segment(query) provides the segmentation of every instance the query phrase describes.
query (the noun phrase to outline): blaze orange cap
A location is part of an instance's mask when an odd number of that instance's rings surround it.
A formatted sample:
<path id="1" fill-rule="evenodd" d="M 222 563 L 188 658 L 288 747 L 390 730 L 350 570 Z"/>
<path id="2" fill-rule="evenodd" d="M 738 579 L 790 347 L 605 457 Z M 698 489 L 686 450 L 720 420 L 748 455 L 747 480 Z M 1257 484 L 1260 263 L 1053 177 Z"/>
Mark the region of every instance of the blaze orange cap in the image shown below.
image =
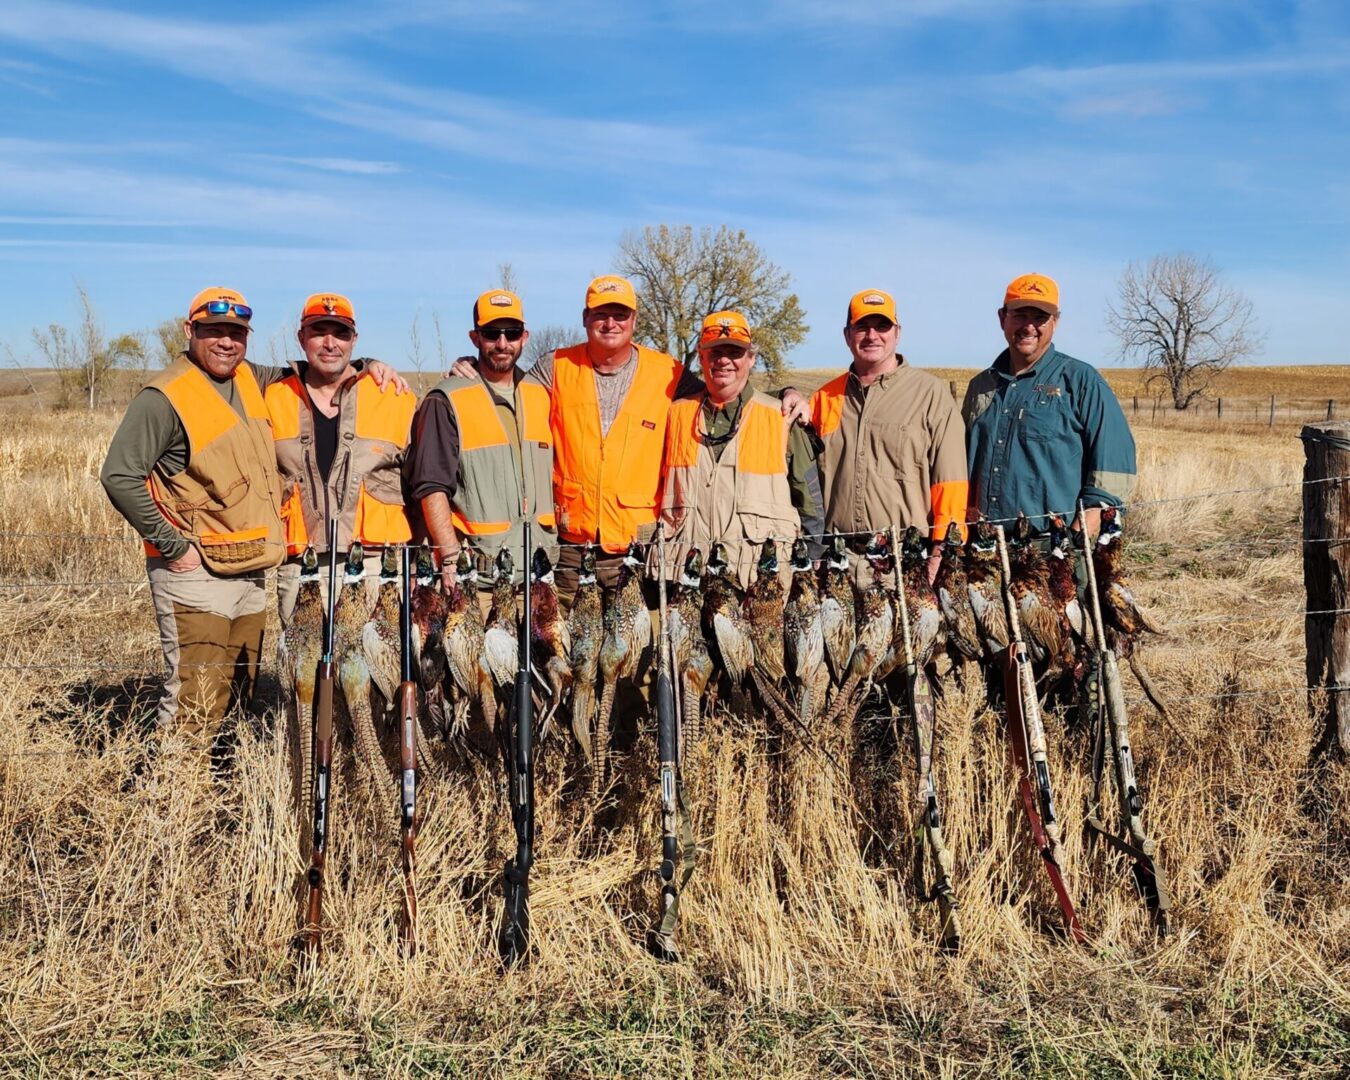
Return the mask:
<path id="1" fill-rule="evenodd" d="M 1034 307 L 1054 315 L 1059 314 L 1059 293 L 1056 281 L 1046 276 L 1032 273 L 1021 276 L 1013 280 L 1007 287 L 1003 307 L 1009 310 L 1026 307 Z"/>
<path id="2" fill-rule="evenodd" d="M 720 344 L 727 343 L 742 345 L 748 348 L 751 344 L 751 331 L 745 316 L 736 311 L 719 311 L 708 315 L 703 321 L 698 347 L 700 351 L 710 349 Z"/>
<path id="3" fill-rule="evenodd" d="M 585 306 L 588 310 L 608 304 L 618 304 L 636 311 L 638 306 L 636 294 L 633 285 L 625 278 L 613 275 L 606 275 L 594 279 L 587 288 Z"/>
<path id="4" fill-rule="evenodd" d="M 194 296 L 189 305 L 188 318 L 189 323 L 205 325 L 226 324 L 239 325 L 248 329 L 252 311 L 242 294 L 235 290 L 219 286 L 205 288 Z M 206 306 L 214 302 L 220 302 L 230 305 L 223 313 L 211 313 Z"/>
<path id="5" fill-rule="evenodd" d="M 302 310 L 301 327 L 320 321 L 331 321 L 341 323 L 355 329 L 354 311 L 351 302 L 344 296 L 332 293 L 316 293 L 307 298 Z"/>
<path id="6" fill-rule="evenodd" d="M 848 314 L 848 324 L 852 325 L 868 315 L 882 315 L 893 323 L 898 323 L 895 302 L 890 294 L 879 290 L 869 289 L 855 294 L 849 303 Z"/>
<path id="7" fill-rule="evenodd" d="M 476 326 L 484 326 L 499 320 L 513 320 L 524 324 L 523 307 L 520 298 L 514 293 L 500 288 L 483 293 L 479 296 L 474 307 L 474 321 Z"/>

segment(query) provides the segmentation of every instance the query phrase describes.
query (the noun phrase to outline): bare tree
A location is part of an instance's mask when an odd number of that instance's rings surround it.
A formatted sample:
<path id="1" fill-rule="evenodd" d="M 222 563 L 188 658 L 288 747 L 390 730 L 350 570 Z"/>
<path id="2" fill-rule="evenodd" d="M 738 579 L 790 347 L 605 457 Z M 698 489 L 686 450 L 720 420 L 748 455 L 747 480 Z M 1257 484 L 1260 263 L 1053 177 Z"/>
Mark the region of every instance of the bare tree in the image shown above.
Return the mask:
<path id="1" fill-rule="evenodd" d="M 425 360 L 419 324 L 421 311 L 420 307 L 415 310 L 410 326 L 408 338 L 408 360 L 416 374 L 419 395 L 422 391 L 423 375 Z"/>
<path id="2" fill-rule="evenodd" d="M 1252 302 L 1242 293 L 1220 281 L 1220 271 L 1210 261 L 1182 253 L 1156 256 L 1143 268 L 1130 262 L 1119 280 L 1117 302 L 1108 306 L 1107 324 L 1119 340 L 1121 358 L 1138 360 L 1148 372 L 1147 385 L 1162 381 L 1170 390 L 1175 408 L 1182 411 L 1204 395 L 1216 376 L 1235 362 L 1261 350 L 1265 336 L 1257 329 Z"/>
<path id="3" fill-rule="evenodd" d="M 150 349 L 156 362 L 163 367 L 167 367 L 185 352 L 186 343 L 182 318 L 169 318 L 160 322 L 150 334 Z"/>
<path id="4" fill-rule="evenodd" d="M 543 357 L 551 354 L 559 349 L 576 344 L 585 338 L 585 332 L 557 324 L 547 324 L 535 329 L 530 329 L 529 337 L 521 362 L 522 368 L 527 369 L 532 367 Z"/>
<path id="5" fill-rule="evenodd" d="M 518 282 L 512 265 L 509 261 L 498 264 L 499 286 L 504 290 L 519 294 Z"/>
<path id="6" fill-rule="evenodd" d="M 80 326 L 74 330 L 52 323 L 46 331 L 33 330 L 34 343 L 50 367 L 57 371 L 61 393 L 61 404 L 68 406 L 78 399 L 83 399 L 88 409 L 93 409 L 112 386 L 115 370 L 121 365 L 143 365 L 146 350 L 143 340 L 136 334 L 124 334 L 109 340 L 105 337 L 86 289 L 77 283 L 77 293 L 81 308 Z"/>
<path id="7" fill-rule="evenodd" d="M 9 364 L 17 370 L 36 401 L 39 409 L 45 408 L 45 403 L 25 365 L 20 363 L 11 346 L 6 343 L 4 349 Z"/>
<path id="8" fill-rule="evenodd" d="M 797 296 L 788 292 L 791 276 L 770 261 L 742 231 L 723 226 L 695 231 L 693 227 L 660 225 L 625 234 L 620 240 L 616 260 L 618 270 L 635 281 L 641 297 L 637 338 L 692 365 L 697 355 L 697 340 L 702 319 L 717 310 L 738 310 L 746 316 L 752 327 L 760 359 L 769 373 L 779 376 L 786 368 L 786 352 L 804 339 L 809 330 Z"/>

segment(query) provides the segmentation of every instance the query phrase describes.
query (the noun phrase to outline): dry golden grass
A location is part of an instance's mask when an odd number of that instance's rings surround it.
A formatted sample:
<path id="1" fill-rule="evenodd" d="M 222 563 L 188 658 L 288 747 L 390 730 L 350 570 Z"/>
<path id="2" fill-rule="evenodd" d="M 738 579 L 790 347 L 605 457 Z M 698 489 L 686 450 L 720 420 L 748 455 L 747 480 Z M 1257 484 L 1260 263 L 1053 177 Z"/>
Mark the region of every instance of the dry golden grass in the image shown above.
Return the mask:
<path id="1" fill-rule="evenodd" d="M 640 947 L 655 906 L 659 837 L 651 731 L 643 729 L 618 765 L 616 825 L 591 842 L 561 788 L 571 766 L 556 744 L 545 748 L 532 913 L 536 961 L 503 977 L 493 948 L 510 827 L 497 776 L 478 768 L 429 784 L 419 845 L 422 952 L 405 962 L 396 947 L 399 878 L 392 778 L 376 828 L 339 784 L 325 914 L 334 926 L 319 970 L 298 976 L 293 951 L 301 876 L 286 754 L 274 706 L 238 728 L 234 770 L 214 783 L 178 757 L 150 753 L 145 731 L 159 658 L 138 549 L 99 491 L 96 474 L 114 417 L 29 415 L 0 434 L 0 582 L 129 582 L 0 590 L 5 637 L 0 682 L 0 1072 L 26 1076 L 162 1075 L 588 1076 L 1345 1075 L 1350 1064 L 1350 773 L 1306 768 L 1314 734 L 1300 693 L 1259 694 L 1303 684 L 1297 482 L 1302 451 L 1292 433 L 1210 433 L 1140 429 L 1141 500 L 1278 485 L 1277 490 L 1144 505 L 1130 515 L 1135 584 L 1171 632 L 1145 655 L 1174 708 L 1171 726 L 1160 724 L 1129 683 L 1140 777 L 1176 902 L 1177 934 L 1158 942 L 1117 858 L 1087 854 L 1079 832 L 1088 788 L 1084 740 L 1051 721 L 1052 755 L 1074 889 L 1091 943 L 1068 946 L 1016 806 L 997 722 L 974 693 L 950 687 L 940 713 L 940 782 L 956 864 L 965 950 L 953 959 L 935 951 L 936 915 L 882 859 L 851 811 L 845 781 L 807 751 L 776 758 L 750 722 L 717 722 L 688 765 L 701 862 L 681 908 L 682 964 L 660 967 Z M 904 858 L 913 853 L 908 745 L 872 764 L 876 790 L 851 789 Z M 29 536 L 50 533 L 122 536 L 114 542 Z M 792 793 L 790 817 L 775 802 L 780 784 Z"/>

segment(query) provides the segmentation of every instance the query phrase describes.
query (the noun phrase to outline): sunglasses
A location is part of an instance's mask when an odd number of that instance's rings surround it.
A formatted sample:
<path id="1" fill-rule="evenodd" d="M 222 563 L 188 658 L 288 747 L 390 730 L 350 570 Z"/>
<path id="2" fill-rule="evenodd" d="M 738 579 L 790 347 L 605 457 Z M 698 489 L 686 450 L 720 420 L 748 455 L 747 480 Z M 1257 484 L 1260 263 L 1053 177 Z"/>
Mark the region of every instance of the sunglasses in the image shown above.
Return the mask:
<path id="1" fill-rule="evenodd" d="M 252 314 L 251 307 L 225 300 L 215 300 L 204 303 L 189 314 L 193 316 L 203 312 L 211 316 L 229 315 L 231 311 L 240 318 L 246 321 L 250 319 Z"/>
<path id="2" fill-rule="evenodd" d="M 508 342 L 514 342 L 519 341 L 525 332 L 523 327 L 511 327 L 507 328 L 478 326 L 477 333 L 486 342 L 494 342 L 500 337 L 505 337 Z"/>

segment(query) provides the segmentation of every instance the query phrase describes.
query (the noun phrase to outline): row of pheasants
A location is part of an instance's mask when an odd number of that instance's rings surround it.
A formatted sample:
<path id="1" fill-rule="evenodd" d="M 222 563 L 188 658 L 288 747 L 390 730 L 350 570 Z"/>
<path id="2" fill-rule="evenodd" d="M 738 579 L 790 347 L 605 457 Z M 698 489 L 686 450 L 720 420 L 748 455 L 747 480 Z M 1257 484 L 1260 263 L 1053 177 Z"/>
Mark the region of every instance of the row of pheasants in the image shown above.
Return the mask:
<path id="1" fill-rule="evenodd" d="M 785 588 L 775 541 L 764 542 L 754 581 L 742 591 L 733 579 L 723 545 L 688 552 L 667 598 L 671 667 L 686 744 L 698 739 L 702 720 L 724 687 L 738 707 L 752 693 L 787 728 L 829 723 L 856 710 L 870 688 L 906 664 L 892 536 L 882 531 L 868 537 L 861 555 L 871 570 L 869 586 L 856 586 L 845 536 L 828 535 L 818 567 L 806 539 L 794 540 Z M 624 556 L 617 587 L 607 597 L 597 578 L 594 548 L 581 552 L 579 585 L 571 608 L 565 615 L 554 587 L 553 567 L 543 549 L 534 551 L 529 576 L 532 679 L 540 712 L 540 739 L 547 739 L 558 709 L 570 699 L 571 729 L 592 770 L 593 792 L 603 787 L 615 697 L 622 681 L 640 685 L 652 659 L 653 628 L 642 586 L 645 561 L 636 542 Z M 426 546 L 418 553 L 412 612 L 415 657 L 431 723 L 449 743 L 465 737 L 474 707 L 497 734 L 519 667 L 518 597 L 512 552 L 504 547 L 493 562 L 491 609 L 482 616 L 476 562 L 466 547 L 444 586 Z M 993 525 L 977 521 L 966 544 L 953 524 L 941 545 L 937 577 L 929 584 L 927 543 L 917 527 L 900 537 L 898 579 L 904 589 L 914 663 L 923 670 L 944 650 L 955 663 L 973 661 L 992 667 L 1009 642 L 999 557 Z M 375 777 L 384 767 L 370 702 L 392 711 L 399 678 L 399 576 L 394 549 L 386 550 L 373 611 L 363 584 L 363 552 L 353 544 L 334 616 L 334 659 L 352 722 L 359 763 Z M 1011 590 L 1035 669 L 1045 689 L 1082 677 L 1093 641 L 1092 618 L 1081 606 L 1075 584 L 1076 536 L 1058 517 L 1051 519 L 1048 552 L 1031 542 L 1029 521 L 1019 518 L 1010 538 Z M 1159 630 L 1135 602 L 1123 570 L 1120 515 L 1107 508 L 1093 557 L 1108 646 L 1131 662 L 1139 634 Z M 304 776 L 308 776 L 308 712 L 322 639 L 323 608 L 314 553 L 306 552 L 296 610 L 282 645 L 296 687 Z M 1135 666 L 1148 694 L 1156 699 L 1145 673 Z"/>

